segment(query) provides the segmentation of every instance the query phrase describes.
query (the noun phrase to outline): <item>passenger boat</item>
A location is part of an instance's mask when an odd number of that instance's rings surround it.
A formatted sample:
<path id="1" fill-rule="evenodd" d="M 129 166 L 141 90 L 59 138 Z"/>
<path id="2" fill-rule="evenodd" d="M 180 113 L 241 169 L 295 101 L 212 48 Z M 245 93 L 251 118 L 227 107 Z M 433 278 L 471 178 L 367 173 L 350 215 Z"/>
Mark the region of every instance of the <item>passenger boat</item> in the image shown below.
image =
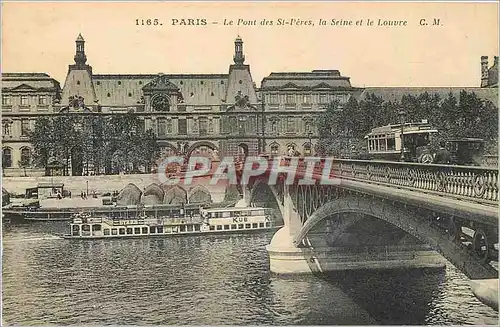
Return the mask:
<path id="1" fill-rule="evenodd" d="M 130 215 L 131 211 L 119 211 L 112 215 L 93 215 L 89 213 L 81 213 L 74 216 L 70 225 L 70 234 L 63 235 L 64 238 L 75 239 L 117 238 L 138 237 L 163 236 L 197 234 L 220 233 L 238 233 L 263 230 L 275 229 L 273 209 L 256 207 L 240 208 L 188 208 L 183 207 L 170 209 L 160 208 L 144 208 L 138 211 L 136 215 Z"/>

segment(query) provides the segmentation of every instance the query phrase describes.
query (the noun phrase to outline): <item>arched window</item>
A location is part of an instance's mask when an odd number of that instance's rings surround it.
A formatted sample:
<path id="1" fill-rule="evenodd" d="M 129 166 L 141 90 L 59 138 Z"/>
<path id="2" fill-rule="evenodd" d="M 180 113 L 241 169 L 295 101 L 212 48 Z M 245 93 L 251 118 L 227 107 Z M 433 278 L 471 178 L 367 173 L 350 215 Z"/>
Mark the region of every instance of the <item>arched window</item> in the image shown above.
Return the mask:
<path id="1" fill-rule="evenodd" d="M 277 155 L 279 152 L 279 144 L 275 143 L 274 142 L 271 146 L 271 154 L 273 155 Z"/>
<path id="2" fill-rule="evenodd" d="M 271 132 L 273 133 L 277 133 L 277 121 L 272 121 L 271 126 Z"/>
<path id="3" fill-rule="evenodd" d="M 31 150 L 28 148 L 22 148 L 21 151 L 21 166 L 24 167 L 29 167 L 31 164 Z"/>
<path id="4" fill-rule="evenodd" d="M 164 95 L 157 95 L 159 96 L 155 96 L 152 100 L 152 107 L 154 111 L 169 111 L 170 109 L 170 103 L 168 97 Z"/>
<path id="5" fill-rule="evenodd" d="M 305 143 L 304 146 L 304 154 L 306 155 L 310 155 L 312 151 L 311 152 L 312 148 L 312 147 L 311 143 L 307 142 L 309 143 Z"/>
<path id="6" fill-rule="evenodd" d="M 3 148 L 2 153 L 2 165 L 4 168 L 8 168 L 12 167 L 12 149 L 8 148 Z"/>

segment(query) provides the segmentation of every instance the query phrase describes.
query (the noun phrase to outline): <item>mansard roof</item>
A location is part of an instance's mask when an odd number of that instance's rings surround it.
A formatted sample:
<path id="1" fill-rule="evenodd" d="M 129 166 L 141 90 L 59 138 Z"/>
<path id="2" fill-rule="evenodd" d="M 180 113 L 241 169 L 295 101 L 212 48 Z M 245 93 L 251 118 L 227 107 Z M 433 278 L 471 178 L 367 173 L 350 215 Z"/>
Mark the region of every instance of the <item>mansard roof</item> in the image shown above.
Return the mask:
<path id="1" fill-rule="evenodd" d="M 168 77 L 162 74 L 159 74 L 151 81 L 145 85 L 142 89 L 145 91 L 154 91 L 159 90 L 174 91 L 178 91 L 179 89 L 176 85 L 169 81 Z"/>
<path id="2" fill-rule="evenodd" d="M 288 88 L 292 88 L 304 90 L 310 90 L 322 88 L 327 89 L 340 89 L 351 88 L 350 79 L 349 77 L 342 76 L 338 70 L 314 70 L 310 72 L 273 72 L 262 80 L 261 86 L 261 90 L 280 90 Z"/>
<path id="3" fill-rule="evenodd" d="M 52 78 L 46 73 L 29 73 L 17 72 L 15 73 L 2 73 L 2 91 L 5 92 L 13 91 L 14 92 L 20 92 L 27 91 L 32 92 L 37 91 L 35 92 L 49 91 L 47 92 L 56 91 L 54 92 L 60 91 L 60 85 L 58 81 Z"/>
<path id="4" fill-rule="evenodd" d="M 158 74 L 97 74 L 92 76 L 94 86 L 97 98 L 102 106 L 108 106 L 119 105 L 126 106 L 133 106 L 140 102 L 144 87 L 154 79 L 158 77 Z M 190 105 L 220 105 L 226 96 L 226 91 L 228 80 L 228 74 L 163 74 L 169 81 L 178 88 L 183 97 L 183 104 Z"/>

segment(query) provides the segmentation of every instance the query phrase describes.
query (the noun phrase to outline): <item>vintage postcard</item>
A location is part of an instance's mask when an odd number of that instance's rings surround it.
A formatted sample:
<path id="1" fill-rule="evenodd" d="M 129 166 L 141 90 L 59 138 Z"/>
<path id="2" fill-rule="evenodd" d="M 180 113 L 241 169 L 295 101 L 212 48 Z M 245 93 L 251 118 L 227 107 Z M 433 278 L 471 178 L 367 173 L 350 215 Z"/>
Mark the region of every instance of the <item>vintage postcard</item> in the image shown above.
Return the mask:
<path id="1" fill-rule="evenodd" d="M 471 325 L 498 325 L 498 49 L 499 27 L 497 2 L 6 2 L 2 3 L 1 95 L 2 169 L 2 325 Z"/>

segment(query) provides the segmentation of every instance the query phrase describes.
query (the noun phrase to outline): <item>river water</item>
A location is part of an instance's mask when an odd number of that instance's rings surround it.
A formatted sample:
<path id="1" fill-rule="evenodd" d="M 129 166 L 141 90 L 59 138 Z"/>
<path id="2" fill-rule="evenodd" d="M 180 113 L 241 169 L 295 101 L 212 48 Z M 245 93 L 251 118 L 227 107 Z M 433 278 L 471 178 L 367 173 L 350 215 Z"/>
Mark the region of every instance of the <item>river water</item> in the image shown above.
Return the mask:
<path id="1" fill-rule="evenodd" d="M 40 324 L 77 325 L 87 324 L 100 325 L 156 325 L 160 324 L 217 325 L 303 325 L 430 324 L 498 324 L 498 314 L 478 301 L 470 291 L 467 278 L 451 265 L 443 271 L 352 272 L 347 274 L 285 278 L 270 274 L 265 246 L 271 241 L 272 233 L 224 236 L 217 235 L 138 239 L 81 241 L 61 239 L 53 236 L 66 230 L 66 222 L 36 223 L 3 227 L 3 325 L 36 325 Z"/>

